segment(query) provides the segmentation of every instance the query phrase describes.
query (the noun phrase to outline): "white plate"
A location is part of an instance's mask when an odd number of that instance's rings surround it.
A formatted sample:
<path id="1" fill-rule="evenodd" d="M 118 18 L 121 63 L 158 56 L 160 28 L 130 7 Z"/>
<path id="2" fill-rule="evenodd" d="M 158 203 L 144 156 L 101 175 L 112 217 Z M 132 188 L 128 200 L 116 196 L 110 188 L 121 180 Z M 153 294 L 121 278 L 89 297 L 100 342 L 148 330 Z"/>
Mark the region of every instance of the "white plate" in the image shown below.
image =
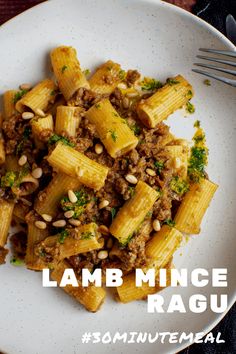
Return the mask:
<path id="1" fill-rule="evenodd" d="M 233 49 L 233 45 L 223 36 L 212 27 L 190 14 L 178 8 L 159 1 L 98 0 L 94 1 L 78 0 L 59 0 L 47 2 L 28 11 L 9 22 L 0 29 L 1 61 L 0 79 L 1 91 L 15 87 L 24 82 L 36 82 L 41 79 L 48 73 L 49 63 L 47 55 L 50 49 L 60 44 L 76 46 L 83 67 L 87 68 L 110 58 L 121 63 L 125 68 L 138 68 L 144 73 L 161 79 L 180 73 L 187 77 L 195 89 L 194 102 L 196 106 L 196 113 L 191 117 L 183 118 L 183 112 L 179 112 L 169 119 L 174 131 L 181 136 L 191 137 L 193 130 L 192 126 L 195 119 L 200 119 L 207 133 L 207 139 L 210 150 L 210 158 L 208 171 L 212 180 L 219 183 L 220 187 L 204 220 L 201 235 L 194 238 L 182 251 L 182 257 L 177 257 L 176 262 L 177 267 L 186 267 L 190 270 L 197 267 L 210 269 L 214 267 L 228 267 L 228 289 L 212 289 L 210 285 L 201 289 L 194 289 L 191 285 L 186 289 L 168 289 L 164 291 L 167 301 L 174 292 L 182 294 L 186 305 L 190 294 L 201 293 L 205 294 L 227 292 L 230 306 L 234 300 L 236 259 L 235 255 L 236 205 L 235 191 L 236 171 L 236 148 L 235 89 L 213 81 L 211 87 L 203 86 L 203 78 L 190 71 L 199 47 L 226 49 Z M 41 288 L 41 274 L 28 271 L 23 268 L 15 268 L 8 264 L 0 267 L 1 294 L 0 309 L 0 349 L 11 354 L 22 353 L 26 354 L 91 353 L 121 353 L 127 350 L 131 353 L 169 353 L 179 351 L 185 345 L 169 344 L 117 344 L 103 345 L 81 344 L 81 334 L 85 331 L 121 331 L 160 331 L 195 332 L 208 331 L 223 317 L 213 313 L 209 310 L 199 316 L 190 312 L 183 314 L 147 314 L 146 302 L 134 302 L 126 306 L 109 299 L 99 312 L 95 314 L 88 313 L 59 289 Z"/>

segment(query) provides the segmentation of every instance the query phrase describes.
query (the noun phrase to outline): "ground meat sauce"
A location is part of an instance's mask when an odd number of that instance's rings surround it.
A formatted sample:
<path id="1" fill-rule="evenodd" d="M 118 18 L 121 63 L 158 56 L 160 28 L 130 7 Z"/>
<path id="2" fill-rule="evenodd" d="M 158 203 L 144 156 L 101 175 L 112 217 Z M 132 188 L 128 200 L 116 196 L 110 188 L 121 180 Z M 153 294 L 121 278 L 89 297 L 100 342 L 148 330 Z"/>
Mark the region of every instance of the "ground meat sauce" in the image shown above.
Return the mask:
<path id="1" fill-rule="evenodd" d="M 135 186 L 127 182 L 125 175 L 130 174 L 134 175 L 137 179 L 145 182 L 153 188 L 160 191 L 160 197 L 126 246 L 121 246 L 115 238 L 108 233 L 101 233 L 105 241 L 105 246 L 109 251 L 109 257 L 103 261 L 98 258 L 98 250 L 73 256 L 68 259 L 71 266 L 80 274 L 82 267 L 92 270 L 97 267 L 108 268 L 120 268 L 126 273 L 137 267 L 143 267 L 146 261 L 145 250 L 145 245 L 152 235 L 152 221 L 154 217 L 162 222 L 172 217 L 172 206 L 179 202 L 181 198 L 177 197 L 170 189 L 170 181 L 173 176 L 173 170 L 168 152 L 166 151 L 164 142 L 169 134 L 169 127 L 163 123 L 159 123 L 154 129 L 147 129 L 139 120 L 136 113 L 137 104 L 140 100 L 140 96 L 129 98 L 117 87 L 109 97 L 111 103 L 118 112 L 126 121 L 129 127 L 133 130 L 139 141 L 135 149 L 123 156 L 113 159 L 105 149 L 99 155 L 95 151 L 95 145 L 101 142 L 94 126 L 85 117 L 86 110 L 106 96 L 98 94 L 81 87 L 67 103 L 70 106 L 80 107 L 79 114 L 81 119 L 76 138 L 68 136 L 64 131 L 61 136 L 72 144 L 76 150 L 102 165 L 109 167 L 109 172 L 104 187 L 97 191 L 84 187 L 88 201 L 82 213 L 78 218 L 82 224 L 92 222 L 109 227 L 115 214 L 123 204 L 133 196 Z M 39 189 L 34 192 L 29 200 L 33 200 L 36 195 L 42 201 L 46 195 L 44 189 L 55 174 L 45 158 L 55 147 L 55 143 L 51 143 L 54 133 L 47 128 L 40 133 L 39 140 L 43 144 L 43 148 L 36 145 L 33 139 L 30 122 L 22 119 L 21 115 L 16 114 L 3 122 L 2 128 L 5 141 L 6 155 L 17 159 L 24 154 L 27 158 L 27 172 L 31 171 L 37 167 L 42 168 L 42 176 L 39 181 Z M 26 226 L 25 231 L 13 235 L 11 239 L 15 256 L 24 257 L 26 246 Z M 141 76 L 137 70 L 129 70 L 126 75 L 125 83 L 128 88 L 132 87 Z M 14 200 L 17 197 L 13 195 L 10 186 L 4 188 L 0 187 L 0 198 Z M 32 210 L 25 219 L 29 222 L 32 217 L 36 220 L 43 220 Z M 57 234 L 60 230 L 48 223 L 49 235 Z M 3 263 L 7 252 L 4 248 L 0 248 L 0 263 Z M 110 202 L 106 208 L 99 209 L 99 201 L 104 199 Z M 59 206 L 56 219 L 64 218 L 64 210 Z M 153 92 L 145 92 L 141 98 L 148 98 Z M 156 172 L 151 176 L 145 171 L 149 168 Z M 57 100 L 49 111 L 54 112 L 57 104 Z M 73 230 L 73 226 L 67 223 L 66 230 Z M 49 254 L 45 256 L 48 263 L 52 260 Z M 162 168 L 157 168 L 157 161 Z M 1 175 L 3 176 L 5 172 L 3 168 Z M 111 247 L 106 246 L 110 242 Z"/>

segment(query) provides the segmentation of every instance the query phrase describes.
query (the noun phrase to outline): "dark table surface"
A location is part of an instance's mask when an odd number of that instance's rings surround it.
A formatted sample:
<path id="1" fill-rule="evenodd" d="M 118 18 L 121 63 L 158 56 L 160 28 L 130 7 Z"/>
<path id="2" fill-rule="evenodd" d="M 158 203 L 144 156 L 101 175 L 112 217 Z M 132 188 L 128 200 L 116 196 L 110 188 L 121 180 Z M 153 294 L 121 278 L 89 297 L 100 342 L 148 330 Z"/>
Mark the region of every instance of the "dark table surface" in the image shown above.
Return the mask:
<path id="1" fill-rule="evenodd" d="M 227 15 L 232 13 L 236 18 L 236 0 L 167 0 L 169 2 L 182 7 L 189 11 L 190 11 L 211 24 L 223 33 L 225 34 L 225 20 Z M 223 344 L 214 344 L 209 343 L 205 344 L 195 344 L 180 352 L 179 354 L 232 354 L 236 353 L 236 306 L 235 304 L 221 322 L 214 328 L 213 332 L 216 337 L 217 332 L 222 332 L 222 337 L 226 342 Z M 0 24 L 1 24 L 25 10 L 44 1 L 34 0 L 0 0 Z"/>

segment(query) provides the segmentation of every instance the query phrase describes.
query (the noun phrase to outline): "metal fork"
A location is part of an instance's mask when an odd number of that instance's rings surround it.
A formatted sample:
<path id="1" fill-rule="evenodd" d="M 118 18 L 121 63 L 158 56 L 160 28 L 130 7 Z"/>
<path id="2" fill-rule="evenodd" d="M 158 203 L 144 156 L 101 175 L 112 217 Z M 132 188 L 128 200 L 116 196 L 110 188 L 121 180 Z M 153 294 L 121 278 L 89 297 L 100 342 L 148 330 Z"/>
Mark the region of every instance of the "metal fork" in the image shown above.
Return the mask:
<path id="1" fill-rule="evenodd" d="M 232 86 L 236 88 L 236 81 L 235 79 L 231 79 L 223 76 L 219 76 L 213 73 L 204 71 L 197 69 L 193 69 L 191 70 L 195 72 L 206 76 L 217 80 Z M 210 64 L 199 63 L 195 63 L 193 64 L 197 66 L 215 70 L 235 76 L 236 76 L 236 70 L 229 69 L 222 67 Z M 215 57 L 210 57 L 201 55 L 197 55 L 197 58 L 214 62 L 228 65 L 234 67 L 236 67 L 236 61 L 227 60 L 221 59 L 219 59 Z M 229 57 L 236 58 L 236 51 L 220 50 L 210 49 L 200 48 L 199 51 L 215 54 L 223 55 Z"/>

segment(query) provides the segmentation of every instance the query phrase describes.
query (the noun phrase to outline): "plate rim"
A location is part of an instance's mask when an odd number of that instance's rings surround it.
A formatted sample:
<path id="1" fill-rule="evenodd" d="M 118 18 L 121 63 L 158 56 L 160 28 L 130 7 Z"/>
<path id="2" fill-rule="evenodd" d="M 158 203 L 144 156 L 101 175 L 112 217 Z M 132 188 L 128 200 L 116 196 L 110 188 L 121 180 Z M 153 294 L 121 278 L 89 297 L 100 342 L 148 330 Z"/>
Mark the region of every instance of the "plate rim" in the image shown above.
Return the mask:
<path id="1" fill-rule="evenodd" d="M 130 4 L 131 2 L 134 4 L 139 2 L 142 3 L 146 3 L 147 5 L 160 6 L 164 8 L 168 8 L 172 11 L 176 13 L 187 17 L 191 19 L 198 24 L 202 24 L 204 28 L 208 29 L 211 33 L 211 35 L 216 35 L 220 41 L 221 41 L 232 50 L 236 51 L 236 46 L 221 32 L 212 25 L 196 15 L 174 4 L 168 3 L 163 0 L 128 0 Z M 49 3 L 55 3 L 64 2 L 64 0 L 49 0 L 51 1 L 44 0 L 44 1 L 33 6 L 27 9 L 11 18 L 0 25 L 0 32 L 9 28 L 18 18 L 23 17 L 31 12 L 33 12 L 39 8 L 43 7 L 47 7 Z M 215 313 L 215 319 L 209 323 L 205 325 L 202 329 L 203 337 L 214 329 L 226 315 L 232 307 L 236 301 L 236 289 L 234 289 L 234 293 L 232 293 L 230 302 L 228 304 L 227 310 L 223 313 L 219 314 Z M 186 342 L 181 344 L 177 343 L 175 347 L 171 353 L 176 353 L 177 354 L 181 351 L 194 344 Z M 121 0 L 126 2 L 127 0 Z M 94 0 L 97 2 L 98 0 Z M 71 1 L 77 1 L 73 0 Z"/>

